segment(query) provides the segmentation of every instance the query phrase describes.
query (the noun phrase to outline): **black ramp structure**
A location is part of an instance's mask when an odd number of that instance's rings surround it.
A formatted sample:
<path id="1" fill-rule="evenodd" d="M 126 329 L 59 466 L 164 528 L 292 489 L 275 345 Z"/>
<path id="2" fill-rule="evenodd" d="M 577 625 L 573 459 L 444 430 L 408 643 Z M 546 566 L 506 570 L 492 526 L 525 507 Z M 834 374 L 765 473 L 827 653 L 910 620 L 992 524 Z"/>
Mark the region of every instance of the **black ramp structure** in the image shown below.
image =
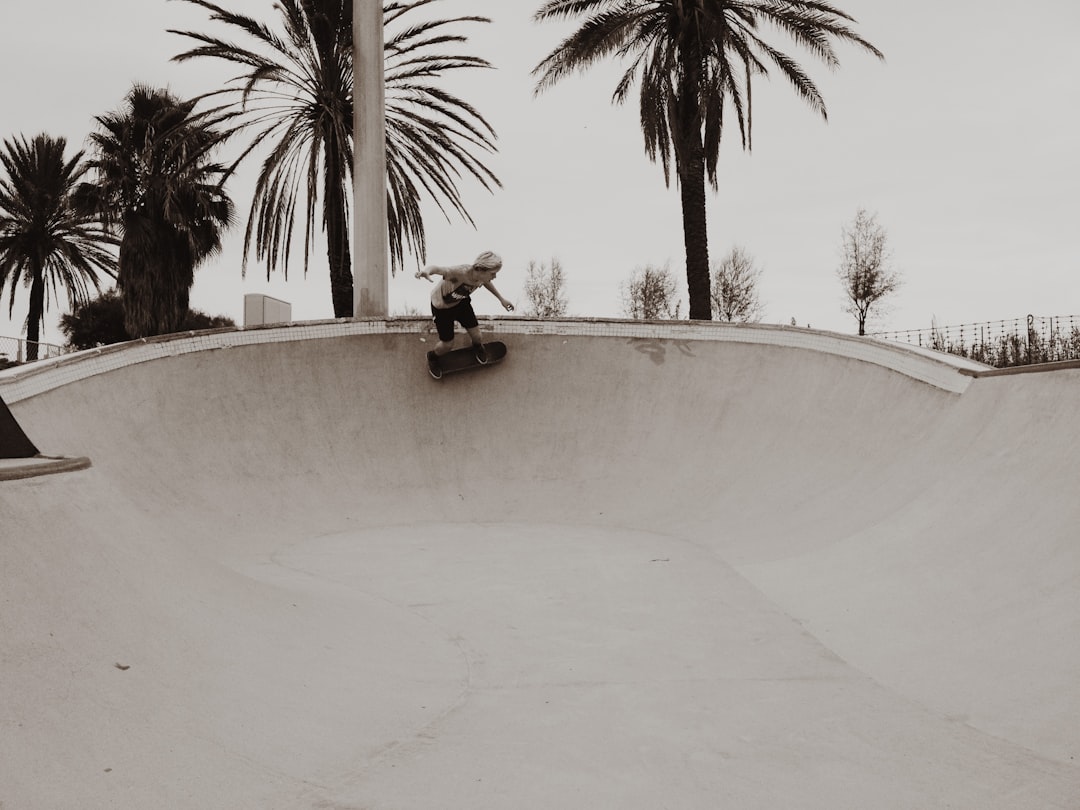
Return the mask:
<path id="1" fill-rule="evenodd" d="M 39 451 L 25 433 L 17 422 L 4 401 L 0 397 L 0 458 L 30 458 L 38 455 Z"/>

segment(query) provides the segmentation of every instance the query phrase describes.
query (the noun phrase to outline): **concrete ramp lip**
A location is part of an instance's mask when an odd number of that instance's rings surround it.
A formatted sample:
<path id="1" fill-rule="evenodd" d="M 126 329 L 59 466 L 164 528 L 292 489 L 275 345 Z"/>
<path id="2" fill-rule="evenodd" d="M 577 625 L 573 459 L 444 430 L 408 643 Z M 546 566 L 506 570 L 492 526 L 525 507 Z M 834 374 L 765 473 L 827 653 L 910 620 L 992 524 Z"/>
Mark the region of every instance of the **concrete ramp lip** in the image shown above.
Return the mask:
<path id="1" fill-rule="evenodd" d="M 0 459 L 0 481 L 15 480 L 82 470 L 89 468 L 92 463 L 88 457 L 58 457 L 36 456 L 28 458 L 8 459 Z"/>
<path id="2" fill-rule="evenodd" d="M 532 319 L 521 317 L 484 318 L 480 323 L 484 333 L 588 337 L 624 337 L 631 340 L 700 341 L 783 347 L 835 355 L 881 366 L 956 394 L 965 391 L 972 376 L 991 368 L 975 361 L 906 344 L 787 326 L 709 322 L 600 319 Z M 53 388 L 130 365 L 203 351 L 255 345 L 371 335 L 416 334 L 421 341 L 434 341 L 433 327 L 429 318 L 404 317 L 380 319 L 372 318 L 300 322 L 235 329 L 219 329 L 167 335 L 79 352 L 0 372 L 0 394 L 11 404 Z"/>

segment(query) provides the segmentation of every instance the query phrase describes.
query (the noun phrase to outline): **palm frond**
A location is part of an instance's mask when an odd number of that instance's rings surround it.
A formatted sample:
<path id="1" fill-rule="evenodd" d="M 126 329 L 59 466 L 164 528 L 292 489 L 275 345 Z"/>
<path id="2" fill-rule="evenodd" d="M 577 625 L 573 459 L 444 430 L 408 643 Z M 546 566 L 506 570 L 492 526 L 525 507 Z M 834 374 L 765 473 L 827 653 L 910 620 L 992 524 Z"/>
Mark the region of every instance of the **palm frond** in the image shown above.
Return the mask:
<path id="1" fill-rule="evenodd" d="M 815 0 L 547 0 L 534 15 L 535 21 L 575 19 L 580 23 L 533 70 L 537 95 L 574 72 L 583 71 L 602 60 L 611 59 L 626 63 L 612 95 L 613 103 L 623 103 L 637 86 L 639 97 L 639 121 L 647 157 L 660 165 L 669 183 L 673 166 L 681 184 L 691 317 L 710 318 L 707 239 L 705 223 L 705 180 L 716 189 L 719 152 L 726 124 L 734 117 L 744 150 L 752 144 L 752 84 L 756 76 L 767 75 L 770 67 L 778 69 L 811 108 L 826 116 L 823 98 L 807 72 L 794 59 L 767 41 L 759 31 L 766 22 L 830 67 L 838 65 L 834 42 L 851 42 L 880 57 L 881 53 L 847 24 L 855 20 L 826 1 Z"/>
<path id="2" fill-rule="evenodd" d="M 539 75 L 534 92 L 539 94 L 570 74 L 587 70 L 593 64 L 607 57 L 626 51 L 628 45 L 634 42 L 641 13 L 634 9 L 613 9 L 609 11 L 603 11 L 586 20 L 581 27 L 568 37 L 531 72 L 534 76 Z"/>
<path id="3" fill-rule="evenodd" d="M 42 134 L 30 139 L 5 140 L 0 158 L 3 174 L 0 178 L 0 289 L 9 284 L 9 316 L 13 309 L 19 287 L 31 289 L 27 322 L 28 336 L 33 341 L 48 309 L 62 292 L 72 307 L 89 299 L 91 288 L 100 291 L 100 275 L 116 276 L 116 260 L 113 250 L 117 243 L 93 214 L 76 205 L 74 190 L 90 169 L 81 150 L 65 158 L 66 140 Z"/>
<path id="4" fill-rule="evenodd" d="M 210 10 L 212 20 L 247 38 L 243 46 L 203 33 L 174 31 L 196 45 L 175 58 L 180 61 L 200 57 L 231 63 L 243 70 L 220 95 L 238 100 L 231 116 L 233 130 L 244 132 L 248 141 L 237 163 L 266 148 L 245 228 L 244 265 L 251 251 L 270 273 L 280 267 L 287 275 L 297 217 L 303 218 L 303 259 L 306 272 L 319 224 L 328 237 L 332 279 L 347 277 L 350 269 L 336 266 L 348 252 L 352 164 L 352 8 L 349 0 L 289 0 L 278 4 L 280 34 L 244 15 L 231 15 L 206 0 L 183 0 Z M 443 213 L 452 212 L 470 222 L 457 183 L 464 177 L 473 178 L 489 191 L 500 184 L 482 158 L 494 152 L 495 132 L 477 109 L 437 85 L 450 72 L 491 67 L 487 61 L 471 54 L 446 52 L 468 41 L 456 28 L 491 21 L 478 15 L 425 18 L 415 12 L 442 0 L 389 0 L 383 3 L 387 121 L 387 188 L 392 271 L 400 269 L 407 251 L 425 261 L 425 245 L 420 200 L 428 197 Z"/>
<path id="5" fill-rule="evenodd" d="M 765 22 L 832 68 L 838 64 L 834 42 L 851 42 L 881 57 L 881 52 L 847 25 L 855 19 L 829 3 L 815 0 L 725 0 L 692 4 L 670 0 L 642 3 L 625 0 L 549 0 L 533 15 L 536 20 L 580 18 L 580 25 L 537 65 L 535 90 L 538 94 L 573 72 L 584 70 L 601 60 L 612 58 L 629 60 L 611 96 L 614 103 L 623 103 L 637 86 L 640 94 L 640 120 L 647 157 L 659 163 L 669 179 L 672 159 L 678 161 L 679 131 L 691 126 L 702 138 L 710 181 L 714 184 L 726 109 L 733 115 L 744 148 L 749 148 L 751 135 L 751 84 L 754 76 L 767 75 L 770 67 L 778 70 L 811 108 L 825 117 L 825 103 L 813 80 L 797 61 L 770 43 L 758 31 Z M 690 70 L 697 78 L 686 88 Z"/>
<path id="6" fill-rule="evenodd" d="M 87 163 L 94 173 L 94 182 L 79 184 L 74 197 L 80 207 L 95 212 L 107 229 L 120 237 L 117 282 L 124 304 L 126 329 L 133 337 L 174 331 L 186 315 L 188 296 L 196 267 L 221 249 L 221 233 L 233 223 L 233 206 L 223 187 L 230 170 L 210 157 L 232 134 L 221 126 L 229 121 L 228 109 L 220 106 L 196 111 L 197 100 L 181 100 L 164 91 L 137 84 L 131 89 L 121 109 L 97 117 L 98 129 L 90 137 L 94 157 Z"/>

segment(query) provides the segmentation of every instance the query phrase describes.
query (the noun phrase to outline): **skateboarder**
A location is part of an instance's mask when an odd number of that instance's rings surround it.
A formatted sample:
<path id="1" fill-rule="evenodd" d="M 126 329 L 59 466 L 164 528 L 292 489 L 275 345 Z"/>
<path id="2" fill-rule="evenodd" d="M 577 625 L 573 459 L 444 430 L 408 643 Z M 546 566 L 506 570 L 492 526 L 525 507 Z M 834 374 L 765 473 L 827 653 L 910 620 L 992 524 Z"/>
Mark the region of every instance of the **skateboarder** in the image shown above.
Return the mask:
<path id="1" fill-rule="evenodd" d="M 443 267 L 431 265 L 416 273 L 416 277 L 432 281 L 432 275 L 442 276 L 442 280 L 434 287 L 431 298 L 432 312 L 439 338 L 433 352 L 429 352 L 429 362 L 433 376 L 442 376 L 438 369 L 438 358 L 451 350 L 454 337 L 454 322 L 460 323 L 471 339 L 479 363 L 487 362 L 479 326 L 471 304 L 471 293 L 482 286 L 490 291 L 507 311 L 513 311 L 514 305 L 502 296 L 492 283 L 502 266 L 501 257 L 489 251 L 484 251 L 470 264 Z"/>

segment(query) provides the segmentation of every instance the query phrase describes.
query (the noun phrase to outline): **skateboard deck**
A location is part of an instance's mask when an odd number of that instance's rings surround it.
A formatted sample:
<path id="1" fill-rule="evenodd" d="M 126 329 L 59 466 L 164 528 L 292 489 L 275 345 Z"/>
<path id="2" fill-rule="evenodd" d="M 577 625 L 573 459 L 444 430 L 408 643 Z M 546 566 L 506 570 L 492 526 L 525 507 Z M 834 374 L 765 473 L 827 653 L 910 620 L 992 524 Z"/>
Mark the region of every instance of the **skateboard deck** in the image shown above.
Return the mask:
<path id="1" fill-rule="evenodd" d="M 488 358 L 487 363 L 481 364 L 477 360 L 472 346 L 453 350 L 437 358 L 443 376 L 462 371 L 496 365 L 504 359 L 507 353 L 507 346 L 501 340 L 484 343 Z"/>

